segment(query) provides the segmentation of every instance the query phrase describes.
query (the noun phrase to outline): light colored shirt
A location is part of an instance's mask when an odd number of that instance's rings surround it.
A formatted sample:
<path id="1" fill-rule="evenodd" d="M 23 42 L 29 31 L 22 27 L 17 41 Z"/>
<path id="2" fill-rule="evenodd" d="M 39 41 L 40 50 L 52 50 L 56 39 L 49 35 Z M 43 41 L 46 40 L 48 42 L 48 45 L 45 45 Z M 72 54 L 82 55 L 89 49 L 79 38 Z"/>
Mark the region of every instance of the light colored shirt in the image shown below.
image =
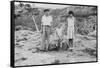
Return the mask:
<path id="1" fill-rule="evenodd" d="M 70 18 L 67 19 L 68 23 L 68 27 L 72 27 L 73 28 L 74 27 L 74 23 L 75 19 L 74 17 Z"/>
<path id="2" fill-rule="evenodd" d="M 44 15 L 42 18 L 42 22 L 43 24 L 41 25 L 47 25 L 51 26 L 51 23 L 53 20 L 52 16 L 49 15 L 49 16 Z"/>
<path id="3" fill-rule="evenodd" d="M 72 18 L 68 18 L 67 20 L 68 24 L 67 35 L 68 37 L 66 38 L 70 39 L 74 38 L 74 26 L 75 18 L 73 16 Z"/>

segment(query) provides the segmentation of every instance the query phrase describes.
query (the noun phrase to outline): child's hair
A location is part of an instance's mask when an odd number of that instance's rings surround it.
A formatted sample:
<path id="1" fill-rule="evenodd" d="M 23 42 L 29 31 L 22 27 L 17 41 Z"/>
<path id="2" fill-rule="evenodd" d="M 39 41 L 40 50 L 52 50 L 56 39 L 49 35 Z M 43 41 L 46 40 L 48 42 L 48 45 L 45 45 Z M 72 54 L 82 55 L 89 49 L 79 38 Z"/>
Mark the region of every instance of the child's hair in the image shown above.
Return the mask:
<path id="1" fill-rule="evenodd" d="M 68 14 L 72 14 L 74 17 L 74 12 L 73 11 L 69 11 Z"/>
<path id="2" fill-rule="evenodd" d="M 44 12 L 49 12 L 50 10 L 49 9 L 45 9 Z"/>

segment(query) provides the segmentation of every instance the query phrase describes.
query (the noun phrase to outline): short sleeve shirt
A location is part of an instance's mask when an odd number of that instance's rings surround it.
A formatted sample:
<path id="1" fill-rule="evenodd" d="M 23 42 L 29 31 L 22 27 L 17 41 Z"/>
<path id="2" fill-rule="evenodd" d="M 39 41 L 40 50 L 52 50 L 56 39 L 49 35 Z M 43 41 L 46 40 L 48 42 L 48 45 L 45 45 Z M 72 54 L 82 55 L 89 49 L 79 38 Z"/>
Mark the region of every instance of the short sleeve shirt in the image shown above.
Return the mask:
<path id="1" fill-rule="evenodd" d="M 42 18 L 42 21 L 43 25 L 47 25 L 51 26 L 51 23 L 53 19 L 52 16 L 49 15 L 49 16 L 44 15 Z"/>

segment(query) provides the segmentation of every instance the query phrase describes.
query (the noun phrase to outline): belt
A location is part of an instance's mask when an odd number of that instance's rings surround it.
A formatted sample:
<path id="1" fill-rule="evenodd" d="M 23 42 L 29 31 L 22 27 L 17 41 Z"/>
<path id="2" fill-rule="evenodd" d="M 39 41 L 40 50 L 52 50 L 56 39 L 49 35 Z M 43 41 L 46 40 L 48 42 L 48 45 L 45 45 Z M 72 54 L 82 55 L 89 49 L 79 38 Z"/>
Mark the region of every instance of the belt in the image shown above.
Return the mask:
<path id="1" fill-rule="evenodd" d="M 50 25 L 44 25 L 42 26 L 49 27 L 50 27 Z"/>

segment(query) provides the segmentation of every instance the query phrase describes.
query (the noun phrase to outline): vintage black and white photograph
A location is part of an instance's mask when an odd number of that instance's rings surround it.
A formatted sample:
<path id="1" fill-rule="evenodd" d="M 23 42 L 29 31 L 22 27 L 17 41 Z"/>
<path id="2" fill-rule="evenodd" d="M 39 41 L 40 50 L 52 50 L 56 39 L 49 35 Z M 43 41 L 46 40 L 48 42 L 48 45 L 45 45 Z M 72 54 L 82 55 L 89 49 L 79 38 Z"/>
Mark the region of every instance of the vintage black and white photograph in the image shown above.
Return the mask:
<path id="1" fill-rule="evenodd" d="M 14 27 L 14 65 L 17 66 L 27 66 L 34 65 L 32 66 L 45 65 L 50 65 L 75 63 L 88 62 L 96 62 L 97 60 L 97 36 L 97 22 L 98 24 L 97 17 L 97 6 L 86 5 L 60 4 L 53 3 L 27 2 L 15 1 L 13 7 L 14 5 L 14 11 L 13 18 L 14 22 L 12 22 Z"/>

